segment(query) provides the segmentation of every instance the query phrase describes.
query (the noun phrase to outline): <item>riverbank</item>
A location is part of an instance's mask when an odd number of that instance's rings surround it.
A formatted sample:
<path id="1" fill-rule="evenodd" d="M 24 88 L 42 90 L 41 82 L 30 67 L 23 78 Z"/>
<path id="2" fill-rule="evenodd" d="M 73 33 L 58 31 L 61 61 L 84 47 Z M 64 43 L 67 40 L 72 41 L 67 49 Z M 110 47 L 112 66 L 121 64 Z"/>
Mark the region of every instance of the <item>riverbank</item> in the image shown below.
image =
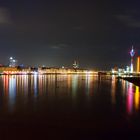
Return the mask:
<path id="1" fill-rule="evenodd" d="M 130 82 L 138 86 L 140 86 L 140 77 L 119 77 L 119 78 Z"/>
<path id="2" fill-rule="evenodd" d="M 80 69 L 68 68 L 50 68 L 52 67 L 48 68 L 46 67 L 41 68 L 43 67 L 39 68 L 41 67 L 36 68 L 30 67 L 26 68 L 12 67 L 0 67 L 0 74 L 3 75 L 27 75 L 42 74 L 98 74 L 98 72 L 96 71 L 84 69 Z"/>

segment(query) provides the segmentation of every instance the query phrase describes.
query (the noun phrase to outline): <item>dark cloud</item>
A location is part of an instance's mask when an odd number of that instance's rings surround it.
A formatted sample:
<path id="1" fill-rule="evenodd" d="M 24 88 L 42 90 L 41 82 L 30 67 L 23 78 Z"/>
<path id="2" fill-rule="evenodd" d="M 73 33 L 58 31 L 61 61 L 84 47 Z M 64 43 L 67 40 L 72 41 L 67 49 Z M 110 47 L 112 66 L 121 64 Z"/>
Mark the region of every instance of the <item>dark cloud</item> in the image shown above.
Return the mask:
<path id="1" fill-rule="evenodd" d="M 126 15 L 122 14 L 124 15 L 118 15 L 117 18 L 118 19 L 127 26 L 129 27 L 140 28 L 140 19 L 132 15 Z"/>
<path id="2" fill-rule="evenodd" d="M 0 7 L 0 25 L 8 25 L 12 23 L 11 16 L 10 18 L 10 13 L 8 9 L 3 7 Z"/>
<path id="3" fill-rule="evenodd" d="M 50 48 L 53 49 L 57 50 L 64 49 L 70 46 L 67 44 L 59 43 L 61 44 L 51 45 L 50 44 Z"/>

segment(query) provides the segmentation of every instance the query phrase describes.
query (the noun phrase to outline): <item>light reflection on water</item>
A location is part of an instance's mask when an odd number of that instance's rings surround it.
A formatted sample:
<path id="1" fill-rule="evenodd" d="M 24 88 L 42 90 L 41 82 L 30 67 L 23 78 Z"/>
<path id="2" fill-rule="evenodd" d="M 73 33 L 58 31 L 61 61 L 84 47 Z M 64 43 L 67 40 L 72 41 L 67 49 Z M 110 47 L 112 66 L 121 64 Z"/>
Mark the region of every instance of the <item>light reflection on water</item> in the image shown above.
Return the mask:
<path id="1" fill-rule="evenodd" d="M 140 98 L 140 93 L 139 88 L 140 87 L 136 86 L 135 95 L 135 109 L 138 110 L 139 110 L 139 106 Z"/>
<path id="2" fill-rule="evenodd" d="M 134 97 L 133 84 L 131 83 L 129 83 L 127 95 L 127 112 L 130 114 L 132 114 L 133 108 L 133 97 Z"/>
<path id="3" fill-rule="evenodd" d="M 111 98 L 112 104 L 116 104 L 116 79 L 113 75 L 112 77 L 111 88 Z"/>
<path id="4" fill-rule="evenodd" d="M 73 75 L 72 78 L 72 93 L 73 97 L 75 97 L 77 92 L 78 84 L 78 75 Z"/>
<path id="5" fill-rule="evenodd" d="M 12 76 L 12 77 L 9 78 L 9 106 L 10 110 L 12 110 L 16 100 L 16 78 Z"/>
<path id="6" fill-rule="evenodd" d="M 138 86 L 133 85 L 133 84 L 123 80 L 119 81 L 114 77 L 110 77 L 110 79 L 102 78 L 98 79 L 98 77 L 97 76 L 89 75 L 16 75 L 12 76 L 4 75 L 0 77 L 0 82 L 2 85 L 3 97 L 1 100 L 6 99 L 3 104 L 7 104 L 9 110 L 11 111 L 16 109 L 18 105 L 17 101 L 20 99 L 20 101 L 25 103 L 25 105 L 28 98 L 33 98 L 33 100 L 38 97 L 43 99 L 56 98 L 57 96 L 57 100 L 62 98 L 67 100 L 68 99 L 73 100 L 76 102 L 79 98 L 83 97 L 83 98 L 88 105 L 89 100 L 90 98 L 90 103 L 91 102 L 95 101 L 92 99 L 98 100 L 96 101 L 101 102 L 99 98 L 103 98 L 102 90 L 98 90 L 101 89 L 105 89 L 109 88 L 110 90 L 106 92 L 106 96 L 110 97 L 110 104 L 107 104 L 107 106 L 113 105 L 117 106 L 117 102 L 125 102 L 124 106 L 121 107 L 124 108 L 128 115 L 132 115 L 135 111 L 139 113 L 140 101 L 140 91 Z M 121 96 L 122 98 L 118 100 L 117 99 L 118 96 Z M 87 97 L 89 98 L 84 98 Z M 101 99 L 104 100 L 106 99 Z"/>
<path id="7" fill-rule="evenodd" d="M 36 75 L 35 74 L 33 78 L 35 79 L 33 79 L 34 85 L 34 97 L 37 97 L 38 93 L 38 89 L 37 91 L 38 85 L 37 80 L 38 76 Z M 41 86 L 41 83 L 40 84 Z"/>

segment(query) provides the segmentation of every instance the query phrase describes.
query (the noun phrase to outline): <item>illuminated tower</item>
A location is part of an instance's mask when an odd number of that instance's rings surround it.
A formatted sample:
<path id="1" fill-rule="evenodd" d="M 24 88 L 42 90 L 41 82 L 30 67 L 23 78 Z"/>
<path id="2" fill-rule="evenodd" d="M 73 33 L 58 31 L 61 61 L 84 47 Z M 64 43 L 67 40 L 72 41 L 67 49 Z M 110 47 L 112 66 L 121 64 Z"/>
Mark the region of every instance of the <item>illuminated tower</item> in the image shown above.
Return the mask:
<path id="1" fill-rule="evenodd" d="M 133 50 L 133 45 L 132 48 L 130 52 L 131 59 L 131 63 L 130 70 L 132 74 L 133 72 L 133 60 L 135 53 L 134 48 Z"/>
<path id="2" fill-rule="evenodd" d="M 76 61 L 74 61 L 73 66 L 74 69 L 78 69 L 79 67 L 78 62 Z"/>
<path id="3" fill-rule="evenodd" d="M 140 72 L 140 56 L 138 56 L 137 59 L 137 72 Z"/>

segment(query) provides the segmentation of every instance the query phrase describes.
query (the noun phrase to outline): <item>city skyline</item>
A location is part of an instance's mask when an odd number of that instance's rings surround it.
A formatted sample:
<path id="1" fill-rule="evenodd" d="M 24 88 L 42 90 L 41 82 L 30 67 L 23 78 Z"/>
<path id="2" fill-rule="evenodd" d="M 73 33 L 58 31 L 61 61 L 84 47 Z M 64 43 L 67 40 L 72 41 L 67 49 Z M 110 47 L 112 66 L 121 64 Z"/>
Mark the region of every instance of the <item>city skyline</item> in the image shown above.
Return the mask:
<path id="1" fill-rule="evenodd" d="M 66 67 L 71 65 L 74 60 L 79 61 L 80 67 L 89 68 L 94 68 L 107 70 L 114 66 L 123 67 L 130 64 L 130 59 L 129 52 L 133 44 L 136 49 L 136 56 L 140 54 L 140 49 L 139 32 L 140 28 L 139 7 L 140 2 L 135 0 L 133 2 L 129 2 L 125 0 L 118 0 L 117 2 L 110 0 L 105 1 L 101 0 L 100 2 L 97 0 L 89 1 L 91 0 L 86 1 L 82 0 L 70 1 L 65 2 L 64 0 L 58 1 L 54 0 L 50 1 L 38 0 L 34 1 L 32 0 L 28 1 L 26 0 L 18 2 L 14 1 L 6 0 L 0 2 L 0 50 L 0 63 L 5 64 L 10 56 L 14 56 L 18 61 L 19 64 L 32 65 L 37 65 L 56 66 L 60 67 L 64 65 Z"/>
<path id="2" fill-rule="evenodd" d="M 51 67 L 66 68 L 70 68 L 74 67 L 75 63 L 77 63 L 78 68 L 79 66 L 79 64 L 77 60 L 73 60 L 74 63 L 70 62 L 72 63 L 66 65 L 60 64 L 60 66 L 56 65 L 50 65 L 52 66 L 46 65 L 45 64 L 45 63 L 42 65 L 37 64 L 37 63 L 33 65 L 32 65 L 28 63 L 27 66 L 24 62 L 22 63 L 16 63 L 19 61 L 15 59 L 15 56 L 13 59 L 13 56 L 10 56 L 8 60 L 7 60 L 5 64 L 0 63 L 2 64 L 0 64 L 2 66 L 9 66 L 11 67 L 12 62 L 13 64 L 12 68 L 13 67 L 19 66 L 24 67 Z M 114 68 L 118 67 L 116 68 L 121 68 L 126 69 L 124 68 L 130 67 L 132 73 L 134 68 L 134 71 L 137 71 L 137 58 L 139 57 L 138 53 L 135 57 L 135 52 L 136 54 L 134 46 L 132 44 L 132 48 L 131 50 L 129 49 L 130 50 L 129 54 L 130 56 L 129 60 L 129 64 L 128 65 L 126 64 L 123 65 L 125 66 L 119 67 L 116 65 L 115 64 L 111 67 L 107 69 L 100 69 L 97 67 L 93 67 L 95 68 L 91 67 L 92 68 L 85 67 L 79 67 L 82 68 L 87 69 L 102 70 L 109 70 L 114 67 Z M 132 61 L 132 56 L 131 56 L 133 52 L 134 50 L 134 54 L 133 59 Z M 138 52 L 138 51 L 136 48 L 137 52 Z"/>
<path id="3" fill-rule="evenodd" d="M 4 64 L 0 64 L 0 66 L 4 66 L 15 67 L 43 67 L 41 68 L 45 67 L 49 67 L 52 68 L 50 67 L 54 68 L 52 67 L 57 68 L 74 68 L 78 69 L 76 68 L 80 69 L 78 68 L 83 69 L 88 69 L 90 68 L 85 67 L 79 67 L 79 61 L 75 60 L 74 59 L 73 63 L 65 65 L 61 64 L 61 66 L 57 66 L 51 65 L 53 66 L 43 65 L 45 64 L 41 65 L 38 65 L 37 63 L 34 65 L 30 65 L 32 64 L 25 65 L 24 62 L 21 64 L 22 63 L 18 64 L 18 60 L 14 59 L 16 58 L 11 56 L 9 59 L 9 61 L 8 61 Z M 137 54 L 135 57 L 135 52 L 136 54 L 134 46 L 132 44 L 132 47 L 129 53 L 130 57 L 130 58 L 129 62 L 130 61 L 128 65 L 126 63 L 123 67 L 119 67 L 116 65 L 112 65 L 113 70 L 114 69 L 118 68 L 116 69 L 127 69 L 129 67 L 132 74 L 134 70 L 135 72 L 139 70 L 137 70 L 138 64 L 138 60 L 140 56 Z M 99 69 L 96 67 L 93 68 L 95 69 L 94 70 L 98 71 L 96 70 L 103 70 L 103 69 Z M 109 70 L 112 68 L 110 67 L 111 68 L 107 70 Z M 92 68 L 91 67 L 90 69 L 94 69 Z M 104 69 L 104 71 L 105 70 L 107 69 Z"/>

